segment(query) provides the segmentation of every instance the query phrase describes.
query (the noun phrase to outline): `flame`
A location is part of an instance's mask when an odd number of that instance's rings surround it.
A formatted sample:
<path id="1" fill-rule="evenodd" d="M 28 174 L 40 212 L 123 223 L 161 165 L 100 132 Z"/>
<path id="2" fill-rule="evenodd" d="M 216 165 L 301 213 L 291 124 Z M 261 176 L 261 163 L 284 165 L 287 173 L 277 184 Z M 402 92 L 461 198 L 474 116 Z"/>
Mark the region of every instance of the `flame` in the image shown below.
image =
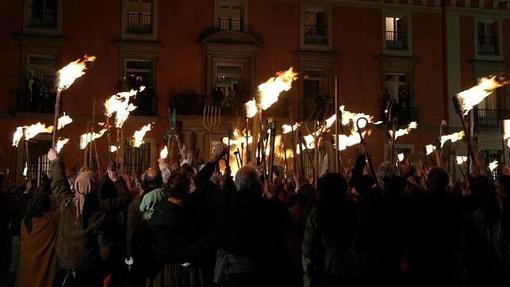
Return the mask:
<path id="1" fill-rule="evenodd" d="M 162 150 L 160 152 L 160 159 L 166 159 L 168 156 L 168 150 L 167 146 L 164 146 Z"/>
<path id="2" fill-rule="evenodd" d="M 399 153 L 397 156 L 399 162 L 402 162 L 403 161 L 405 157 L 404 153 Z"/>
<path id="3" fill-rule="evenodd" d="M 506 140 L 510 138 L 510 119 L 504 119 L 503 122 L 503 139 Z"/>
<path id="4" fill-rule="evenodd" d="M 246 128 L 242 131 L 236 128 L 233 132 L 232 136 L 233 136 L 230 140 L 231 151 L 234 152 L 234 150 L 232 150 L 233 147 L 240 147 L 242 143 L 243 144 L 246 145 Z M 249 132 L 248 134 L 248 144 L 250 144 L 253 142 L 253 138 Z M 228 137 L 223 137 L 222 142 L 227 145 L 228 145 Z"/>
<path id="5" fill-rule="evenodd" d="M 28 164 L 26 161 L 25 164 L 22 175 L 26 177 L 28 173 Z"/>
<path id="6" fill-rule="evenodd" d="M 39 122 L 30 126 L 25 126 L 24 129 L 24 137 L 27 141 L 36 136 L 40 133 L 52 133 L 54 127 L 52 126 L 46 127 L 45 125 Z"/>
<path id="7" fill-rule="evenodd" d="M 152 129 L 152 128 L 151 124 L 148 124 L 144 126 L 139 130 L 134 132 L 133 139 L 133 146 L 137 148 L 141 146 L 144 142 L 143 143 L 143 139 L 146 133 Z"/>
<path id="8" fill-rule="evenodd" d="M 73 122 L 72 118 L 68 115 L 67 115 L 64 113 L 58 120 L 57 130 L 59 130 L 61 129 L 67 125 Z"/>
<path id="9" fill-rule="evenodd" d="M 499 163 L 496 159 L 495 161 L 494 161 L 488 164 L 490 165 L 488 166 L 490 171 L 492 172 L 498 167 Z"/>
<path id="10" fill-rule="evenodd" d="M 249 118 L 254 118 L 258 110 L 257 107 L 255 99 L 252 99 L 244 104 L 245 108 L 246 117 Z"/>
<path id="11" fill-rule="evenodd" d="M 61 91 L 66 89 L 70 87 L 74 82 L 78 78 L 85 74 L 86 66 L 86 62 L 93 62 L 97 59 L 95 56 L 90 56 L 84 55 L 83 57 L 72 62 L 67 65 L 58 71 L 57 75 L 58 77 L 58 89 Z"/>
<path id="12" fill-rule="evenodd" d="M 373 121 L 373 116 L 368 115 L 363 113 L 355 113 L 345 110 L 345 106 L 343 105 L 339 108 L 342 114 L 341 115 L 342 122 L 341 122 L 343 126 L 346 126 L 350 124 L 353 126 L 355 131 L 357 131 L 357 124 L 358 119 L 363 118 L 367 119 L 365 124 L 363 124 L 363 121 L 360 121 L 360 128 L 362 128 L 366 127 L 366 124 L 374 122 Z"/>
<path id="13" fill-rule="evenodd" d="M 129 102 L 131 97 L 135 97 L 140 90 L 141 91 L 145 88 L 142 86 L 139 91 L 136 90 L 132 90 L 128 92 L 124 92 L 118 93 L 112 96 L 106 100 L 104 104 L 106 112 L 106 116 L 110 118 L 115 114 L 115 126 L 120 129 L 129 116 L 129 113 L 138 107 Z"/>
<path id="14" fill-rule="evenodd" d="M 297 79 L 297 73 L 294 72 L 292 67 L 286 71 L 277 73 L 276 77 L 272 77 L 263 83 L 258 86 L 258 90 L 260 98 L 260 108 L 264 110 L 268 109 L 272 105 L 278 101 L 278 98 L 281 92 L 290 90 L 292 86 L 292 82 Z"/>
<path id="15" fill-rule="evenodd" d="M 461 109 L 463 113 L 463 115 L 467 115 L 472 108 L 481 102 L 487 97 L 492 94 L 494 90 L 504 85 L 505 83 L 497 79 L 496 76 L 489 78 L 480 78 L 478 85 L 474 86 L 467 90 L 461 92 L 456 95 L 458 101 Z"/>
<path id="16" fill-rule="evenodd" d="M 443 146 L 447 141 L 451 141 L 453 143 L 459 140 L 462 140 L 464 137 L 465 136 L 464 131 L 458 131 L 460 132 L 456 132 L 449 135 L 441 136 L 440 141 L 440 146 L 443 147 Z"/>
<path id="17" fill-rule="evenodd" d="M 20 141 L 23 136 L 23 131 L 24 127 L 17 127 L 15 133 L 13 135 L 13 139 L 12 146 L 18 147 Z"/>
<path id="18" fill-rule="evenodd" d="M 404 129 L 400 129 L 395 132 L 395 139 L 397 139 L 399 137 L 409 134 L 411 131 L 412 130 L 417 128 L 417 122 L 413 122 L 409 123 L 408 127 Z M 391 137 L 392 135 L 393 137 L 393 131 L 389 131 Z"/>
<path id="19" fill-rule="evenodd" d="M 466 162 L 467 162 L 468 157 L 466 156 L 456 156 L 456 161 L 458 165 L 460 165 Z"/>
<path id="20" fill-rule="evenodd" d="M 112 145 L 112 146 L 109 147 L 111 153 L 113 153 L 117 151 L 118 150 L 117 146 Z"/>
<path id="21" fill-rule="evenodd" d="M 300 126 L 300 124 L 299 123 L 295 123 L 295 124 L 291 126 L 291 125 L 286 124 L 282 125 L 282 132 L 283 134 L 287 134 L 298 129 Z"/>
<path id="22" fill-rule="evenodd" d="M 338 135 L 338 149 L 341 151 L 346 150 L 348 146 L 349 147 L 361 143 L 361 139 L 359 134 L 356 131 L 352 130 L 350 135 Z M 365 130 L 362 134 L 364 137 L 366 134 Z"/>
<path id="23" fill-rule="evenodd" d="M 56 144 L 55 149 L 58 154 L 64 146 L 64 145 L 68 143 L 70 139 L 68 138 L 59 138 Z"/>
<path id="24" fill-rule="evenodd" d="M 93 132 L 82 134 L 80 137 L 80 149 L 85 149 L 88 144 L 93 141 L 103 136 L 107 129 L 102 129 L 101 131 L 97 133 Z"/>
<path id="25" fill-rule="evenodd" d="M 329 128 L 335 123 L 336 119 L 336 115 L 333 115 L 331 116 L 327 119 L 326 120 L 325 127 L 328 128 Z"/>
<path id="26" fill-rule="evenodd" d="M 436 146 L 430 144 L 425 146 L 426 155 L 430 155 L 431 154 L 436 150 Z"/>

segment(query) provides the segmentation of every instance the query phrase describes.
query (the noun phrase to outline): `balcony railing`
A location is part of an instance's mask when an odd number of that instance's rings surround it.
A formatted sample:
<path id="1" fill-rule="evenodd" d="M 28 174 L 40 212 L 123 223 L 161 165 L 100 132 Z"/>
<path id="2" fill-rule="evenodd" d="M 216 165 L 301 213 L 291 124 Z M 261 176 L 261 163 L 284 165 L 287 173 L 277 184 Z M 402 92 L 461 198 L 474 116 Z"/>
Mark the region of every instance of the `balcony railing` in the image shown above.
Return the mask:
<path id="1" fill-rule="evenodd" d="M 57 28 L 57 12 L 54 10 L 36 6 L 32 6 L 30 9 L 30 19 L 29 26 L 33 28 Z"/>
<path id="2" fill-rule="evenodd" d="M 328 39 L 327 35 L 328 27 L 325 25 L 305 25 L 305 43 L 318 44 L 326 44 L 328 43 Z"/>
<path id="3" fill-rule="evenodd" d="M 500 122 L 504 119 L 510 118 L 510 110 L 484 109 L 474 109 L 474 116 L 476 125 L 480 127 L 491 127 L 495 128 L 500 126 Z"/>
<path id="4" fill-rule="evenodd" d="M 484 55 L 497 55 L 499 54 L 498 39 L 496 36 L 478 36 L 478 53 Z"/>
<path id="5" fill-rule="evenodd" d="M 218 25 L 217 29 L 220 31 L 243 31 L 243 20 L 241 19 L 223 18 L 219 18 L 218 21 Z"/>
<path id="6" fill-rule="evenodd" d="M 398 112 L 397 123 L 400 125 L 406 125 L 413 121 L 418 121 L 419 114 L 418 113 L 418 108 L 414 107 L 402 107 Z"/>
<path id="7" fill-rule="evenodd" d="M 385 33 L 386 48 L 389 49 L 399 49 L 404 50 L 408 49 L 408 36 L 407 32 L 387 31 Z"/>
<path id="8" fill-rule="evenodd" d="M 29 91 L 16 93 L 16 112 L 43 113 L 53 113 L 54 109 L 56 94 L 53 92 L 44 92 L 32 93 Z"/>
<path id="9" fill-rule="evenodd" d="M 152 19 L 152 14 L 150 13 L 134 12 L 127 12 L 127 28 L 126 32 L 130 33 L 147 34 L 151 34 L 153 30 Z"/>

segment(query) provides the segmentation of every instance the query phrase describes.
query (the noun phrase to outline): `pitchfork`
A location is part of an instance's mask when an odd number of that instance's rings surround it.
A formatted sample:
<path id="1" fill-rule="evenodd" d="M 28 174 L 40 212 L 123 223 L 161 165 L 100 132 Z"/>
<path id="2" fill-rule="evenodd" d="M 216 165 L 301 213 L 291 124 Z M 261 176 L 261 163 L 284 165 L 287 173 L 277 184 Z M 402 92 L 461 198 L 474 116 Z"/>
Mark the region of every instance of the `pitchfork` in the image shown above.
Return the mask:
<path id="1" fill-rule="evenodd" d="M 209 139 L 209 150 L 211 153 L 212 149 L 212 132 L 219 129 L 221 121 L 221 107 L 217 106 L 211 106 L 205 105 L 204 107 L 203 118 L 203 123 L 204 129 L 208 131 Z"/>

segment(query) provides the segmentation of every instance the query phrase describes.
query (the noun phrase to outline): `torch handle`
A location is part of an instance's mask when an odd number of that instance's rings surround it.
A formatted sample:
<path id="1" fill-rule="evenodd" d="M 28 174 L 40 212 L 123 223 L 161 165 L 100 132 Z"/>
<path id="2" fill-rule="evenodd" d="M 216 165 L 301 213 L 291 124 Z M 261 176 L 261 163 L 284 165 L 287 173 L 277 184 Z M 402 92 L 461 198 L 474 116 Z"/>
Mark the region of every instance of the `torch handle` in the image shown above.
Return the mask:
<path id="1" fill-rule="evenodd" d="M 53 149 L 56 145 L 57 141 L 58 120 L 60 112 L 61 92 L 61 90 L 57 88 L 56 98 L 55 102 L 54 111 L 54 121 L 52 139 L 52 145 Z"/>

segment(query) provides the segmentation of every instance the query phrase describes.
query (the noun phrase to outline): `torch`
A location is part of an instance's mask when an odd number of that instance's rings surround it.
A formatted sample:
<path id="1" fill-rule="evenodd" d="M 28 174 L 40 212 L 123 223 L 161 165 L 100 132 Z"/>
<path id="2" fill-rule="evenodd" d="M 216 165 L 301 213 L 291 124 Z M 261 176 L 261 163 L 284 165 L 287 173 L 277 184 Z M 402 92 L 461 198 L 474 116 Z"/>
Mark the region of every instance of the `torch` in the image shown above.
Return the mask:
<path id="1" fill-rule="evenodd" d="M 357 129 L 360 139 L 360 141 L 364 149 L 366 158 L 370 167 L 370 170 L 372 174 L 376 183 L 377 187 L 380 187 L 379 183 L 372 161 L 371 157 L 369 153 L 363 136 L 363 132 L 362 132 L 366 127 L 368 125 L 369 121 L 366 117 L 361 117 L 357 119 L 356 124 Z"/>

